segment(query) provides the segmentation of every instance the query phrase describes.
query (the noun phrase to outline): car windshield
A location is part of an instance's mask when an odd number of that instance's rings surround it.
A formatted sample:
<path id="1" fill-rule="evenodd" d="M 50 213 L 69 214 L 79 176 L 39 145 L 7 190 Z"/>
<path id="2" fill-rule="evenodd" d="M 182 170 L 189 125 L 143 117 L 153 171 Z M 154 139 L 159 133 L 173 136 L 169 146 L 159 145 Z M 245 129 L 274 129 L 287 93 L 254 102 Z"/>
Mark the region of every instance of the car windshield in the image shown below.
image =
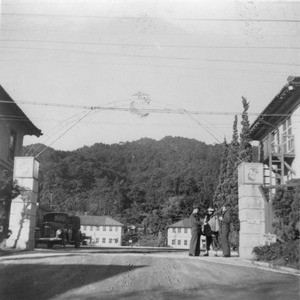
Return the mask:
<path id="1" fill-rule="evenodd" d="M 58 222 L 62 223 L 67 221 L 68 216 L 65 214 L 49 214 L 44 216 L 44 222 Z"/>

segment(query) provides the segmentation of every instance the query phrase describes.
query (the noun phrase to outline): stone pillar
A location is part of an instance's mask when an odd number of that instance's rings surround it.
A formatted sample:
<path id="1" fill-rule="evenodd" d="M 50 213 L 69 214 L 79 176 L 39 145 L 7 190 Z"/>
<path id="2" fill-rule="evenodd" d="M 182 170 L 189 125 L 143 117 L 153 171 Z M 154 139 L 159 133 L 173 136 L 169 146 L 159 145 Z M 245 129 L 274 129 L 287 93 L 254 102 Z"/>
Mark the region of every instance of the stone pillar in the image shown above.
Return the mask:
<path id="1" fill-rule="evenodd" d="M 21 249 L 34 250 L 34 236 L 36 217 L 38 185 L 38 175 L 39 163 L 32 157 L 15 157 L 14 166 L 14 181 L 18 186 L 20 191 L 20 195 L 13 199 L 11 205 L 10 213 L 9 228 L 12 232 L 12 234 L 6 242 L 6 247 Z"/>
<path id="2" fill-rule="evenodd" d="M 254 258 L 252 252 L 254 247 L 266 244 L 265 243 L 265 211 L 266 201 L 262 191 L 261 186 L 263 183 L 263 164 L 257 163 L 241 163 L 238 168 L 238 183 L 239 187 L 238 191 L 239 197 L 239 209 L 240 231 L 239 235 L 240 239 L 239 244 L 239 257 L 246 259 Z"/>

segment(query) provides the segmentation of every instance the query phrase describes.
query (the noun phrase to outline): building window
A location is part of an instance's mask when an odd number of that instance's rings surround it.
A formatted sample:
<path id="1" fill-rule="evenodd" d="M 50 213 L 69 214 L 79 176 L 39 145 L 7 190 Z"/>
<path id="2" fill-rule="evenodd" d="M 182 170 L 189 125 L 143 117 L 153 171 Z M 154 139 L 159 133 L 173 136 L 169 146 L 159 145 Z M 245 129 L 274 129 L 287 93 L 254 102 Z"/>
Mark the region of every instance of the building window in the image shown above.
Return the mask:
<path id="1" fill-rule="evenodd" d="M 118 227 L 116 225 L 115 227 L 115 231 L 118 231 Z"/>
<path id="2" fill-rule="evenodd" d="M 103 231 L 106 231 L 106 226 L 103 226 Z"/>
<path id="3" fill-rule="evenodd" d="M 96 226 L 96 230 L 99 231 L 99 226 Z"/>
<path id="4" fill-rule="evenodd" d="M 87 226 L 83 226 L 83 229 L 86 230 L 87 230 Z"/>
<path id="5" fill-rule="evenodd" d="M 181 240 L 178 240 L 178 245 L 181 245 Z"/>
<path id="6" fill-rule="evenodd" d="M 112 231 L 113 226 L 109 226 L 109 231 Z"/>
<path id="7" fill-rule="evenodd" d="M 184 240 L 184 244 L 186 247 L 187 243 L 187 240 Z"/>
<path id="8" fill-rule="evenodd" d="M 106 243 L 106 238 L 102 238 L 102 243 Z"/>
<path id="9" fill-rule="evenodd" d="M 172 240 L 172 245 L 175 245 L 175 239 Z"/>
<path id="10" fill-rule="evenodd" d="M 294 148 L 294 146 L 292 132 L 291 118 L 288 118 L 283 124 L 283 130 L 282 134 L 283 144 L 283 153 L 286 153 L 293 152 Z"/>
<path id="11" fill-rule="evenodd" d="M 110 245 L 112 242 L 112 238 L 110 238 L 109 241 Z"/>
<path id="12" fill-rule="evenodd" d="M 187 228 L 184 228 L 184 233 L 187 233 Z"/>
<path id="13" fill-rule="evenodd" d="M 178 228 L 178 233 L 181 233 L 181 228 Z"/>
<path id="14" fill-rule="evenodd" d="M 176 233 L 176 229 L 174 228 L 172 228 L 172 232 L 175 233 Z"/>
<path id="15" fill-rule="evenodd" d="M 99 238 L 96 238 L 96 243 L 99 243 Z"/>
<path id="16" fill-rule="evenodd" d="M 10 160 L 14 160 L 16 144 L 17 133 L 15 132 L 17 131 L 11 130 L 10 134 L 9 147 L 9 158 Z"/>
<path id="17" fill-rule="evenodd" d="M 119 239 L 117 238 L 115 238 L 115 243 L 117 244 Z"/>
<path id="18" fill-rule="evenodd" d="M 93 231 L 93 226 L 90 226 L 90 231 Z"/>

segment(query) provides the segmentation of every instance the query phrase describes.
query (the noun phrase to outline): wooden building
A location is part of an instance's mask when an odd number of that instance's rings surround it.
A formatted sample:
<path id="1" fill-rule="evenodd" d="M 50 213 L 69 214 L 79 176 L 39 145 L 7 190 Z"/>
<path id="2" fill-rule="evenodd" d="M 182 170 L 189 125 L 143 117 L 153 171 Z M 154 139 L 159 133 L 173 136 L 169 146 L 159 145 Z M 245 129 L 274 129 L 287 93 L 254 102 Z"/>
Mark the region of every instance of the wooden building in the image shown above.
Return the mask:
<path id="1" fill-rule="evenodd" d="M 300 77 L 294 77 L 290 76 L 287 83 L 282 89 L 260 114 L 250 127 L 250 134 L 252 139 L 259 142 L 259 162 L 264 163 L 264 185 L 271 190 L 280 184 L 284 184 L 289 180 L 300 177 Z"/>

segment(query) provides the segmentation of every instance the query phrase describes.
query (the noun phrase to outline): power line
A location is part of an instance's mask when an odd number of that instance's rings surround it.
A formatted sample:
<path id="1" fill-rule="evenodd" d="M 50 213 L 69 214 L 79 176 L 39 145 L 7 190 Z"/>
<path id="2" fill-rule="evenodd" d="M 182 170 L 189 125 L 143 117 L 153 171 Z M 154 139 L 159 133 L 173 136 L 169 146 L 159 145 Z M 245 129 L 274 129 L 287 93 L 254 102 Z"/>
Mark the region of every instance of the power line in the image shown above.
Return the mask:
<path id="1" fill-rule="evenodd" d="M 293 64 L 288 63 L 284 63 L 278 62 L 279 63 L 273 62 L 268 62 L 256 61 L 238 60 L 231 60 L 213 59 L 204 59 L 204 61 L 217 62 L 233 63 L 237 63 L 254 64 L 261 64 L 274 65 L 278 65 L 295 66 L 300 66 L 300 64 L 293 63 Z"/>
<path id="2" fill-rule="evenodd" d="M 94 110 L 91 108 L 88 112 L 77 121 L 69 128 L 63 133 L 59 136 L 51 143 L 36 155 L 34 156 L 37 157 L 52 145 L 59 139 L 68 132 L 76 125 L 84 118 L 90 113 Z"/>
<path id="3" fill-rule="evenodd" d="M 75 50 L 74 49 L 70 50 L 61 49 L 55 48 L 45 48 L 23 47 L 18 47 L 2 46 L 1 44 L 0 48 L 8 49 L 25 50 L 31 50 L 36 51 L 34 50 L 51 51 L 58 51 L 70 53 L 71 52 L 83 54 L 87 54 L 115 56 L 146 58 L 157 59 L 179 60 L 182 61 L 202 61 L 221 62 L 244 63 L 262 64 L 275 65 L 300 66 L 297 64 L 283 63 L 273 62 L 251 61 L 229 60 L 206 59 L 201 59 L 185 57 L 175 57 L 147 55 L 126 54 L 122 53 L 104 52 L 91 51 Z"/>
<path id="4" fill-rule="evenodd" d="M 131 111 L 131 108 L 127 107 L 105 106 L 96 106 L 76 105 L 57 103 L 42 102 L 24 101 L 19 101 L 16 103 L 20 104 L 33 105 L 42 106 L 57 107 L 72 108 L 91 109 L 97 111 L 97 110 L 114 111 Z M 205 115 L 242 115 L 242 112 L 226 112 L 204 111 L 194 111 L 182 109 L 156 108 L 144 108 L 143 110 L 148 113 L 177 114 Z M 268 116 L 288 116 L 291 114 L 272 114 L 250 113 L 249 111 L 248 115 L 259 116 L 257 115 Z M 10 101 L 4 100 L 0 100 L 0 103 L 16 104 Z M 0 115 L 0 117 L 5 117 L 5 115 Z"/>
<path id="5" fill-rule="evenodd" d="M 43 33 L 43 29 L 45 29 L 47 33 L 57 33 L 68 32 L 83 33 L 94 34 L 98 32 L 94 31 L 80 30 L 76 28 L 76 30 L 69 30 L 69 28 L 64 28 L 64 30 L 53 30 L 46 28 L 37 28 L 39 29 L 26 28 L 25 30 L 23 26 L 21 29 L 13 29 L 1 28 L 0 32 L 21 32 L 19 33 L 28 32 L 26 33 L 31 32 Z M 216 37 L 220 36 L 225 37 L 227 36 L 232 37 L 238 37 L 245 36 L 245 34 L 229 34 L 223 33 L 221 34 L 213 32 L 211 32 L 206 34 L 204 33 L 200 33 L 196 36 L 201 37 Z M 281 37 L 298 37 L 298 34 L 280 34 L 264 33 L 263 36 L 276 37 L 276 38 Z M 179 36 L 184 35 L 182 36 L 186 36 L 186 34 L 180 33 L 168 33 L 168 36 L 172 36 L 174 35 Z"/>
<path id="6" fill-rule="evenodd" d="M 100 19 L 107 19 L 140 20 L 142 19 L 147 20 L 162 20 L 183 21 L 196 22 L 194 21 L 203 22 L 260 22 L 264 22 L 271 23 L 269 22 L 290 23 L 299 23 L 300 20 L 294 19 L 260 19 L 242 18 L 244 19 L 238 18 L 179 18 L 169 17 L 163 18 L 159 17 L 139 16 L 106 16 L 84 15 L 80 15 L 58 14 L 50 14 L 42 13 L 44 14 L 22 13 L 2 13 L 2 16 L 10 16 L 21 17 L 25 16 L 34 17 L 49 17 L 72 18 L 77 18 Z"/>
<path id="7" fill-rule="evenodd" d="M 108 63 L 101 62 L 89 59 L 83 59 L 85 60 L 80 59 L 72 60 L 68 59 L 68 60 L 63 59 L 51 58 L 47 57 L 46 59 L 23 59 L 25 58 L 17 59 L 0 59 L 0 61 L 7 63 L 9 62 L 16 63 L 24 63 L 29 62 L 27 63 L 38 62 L 45 62 L 49 63 L 54 59 L 53 63 L 59 62 L 60 63 L 81 63 L 85 64 L 88 63 L 104 65 L 132 66 L 136 66 L 141 67 L 141 66 L 149 68 L 164 68 L 177 69 L 196 70 L 194 71 L 201 70 L 206 70 L 210 71 L 215 70 L 225 72 L 238 72 L 236 71 L 249 72 L 262 73 L 270 75 L 271 74 L 281 76 L 280 74 L 286 74 L 286 76 L 290 76 L 290 72 L 282 71 L 275 71 L 254 69 L 237 68 L 237 67 L 220 68 L 220 67 L 216 68 L 210 67 L 211 68 L 198 67 L 184 66 L 172 65 L 158 64 L 124 63 L 119 63 L 115 61 Z M 220 77 L 212 76 L 215 78 L 223 79 L 225 77 Z M 235 80 L 243 80 L 241 77 L 234 79 Z M 245 79 L 248 81 L 260 81 L 258 80 L 253 80 Z M 263 81 L 266 82 L 273 82 L 275 81 Z M 184 76 L 187 77 L 186 73 Z M 201 76 L 200 74 L 196 76 Z M 157 75 L 157 71 L 156 72 Z"/>
<path id="8" fill-rule="evenodd" d="M 290 46 L 286 47 L 282 46 L 218 46 L 196 45 L 188 45 L 156 44 L 158 45 L 152 44 L 141 44 L 109 43 L 102 43 L 80 42 L 73 41 L 41 40 L 37 40 L 27 39 L 29 40 L 21 39 L 1 39 L 2 42 L 19 42 L 42 43 L 56 43 L 76 45 L 82 45 L 105 46 L 109 46 L 132 47 L 143 47 L 156 48 L 154 49 L 161 48 L 176 48 L 205 49 L 272 49 L 272 50 L 276 49 L 280 50 L 287 49 L 300 49 L 300 47 L 296 47 Z"/>

